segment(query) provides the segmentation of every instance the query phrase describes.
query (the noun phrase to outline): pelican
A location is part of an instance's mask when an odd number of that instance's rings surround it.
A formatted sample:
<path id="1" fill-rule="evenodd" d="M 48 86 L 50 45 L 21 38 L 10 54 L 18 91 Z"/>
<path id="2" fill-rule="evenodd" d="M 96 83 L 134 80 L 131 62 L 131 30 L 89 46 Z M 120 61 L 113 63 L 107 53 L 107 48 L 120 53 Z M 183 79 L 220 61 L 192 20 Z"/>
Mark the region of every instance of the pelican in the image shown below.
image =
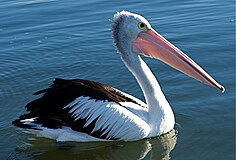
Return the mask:
<path id="1" fill-rule="evenodd" d="M 142 60 L 141 55 L 160 60 L 174 68 L 199 81 L 208 85 L 219 89 L 224 92 L 224 87 L 217 82 L 196 63 L 180 50 L 164 38 L 152 28 L 149 22 L 143 17 L 137 14 L 126 11 L 116 12 L 113 18 L 111 28 L 115 46 L 125 65 L 135 78 L 142 90 L 146 101 L 145 103 L 138 99 L 119 90 L 101 83 L 87 80 L 77 79 L 68 80 L 56 78 L 53 83 L 49 88 L 34 93 L 35 95 L 42 94 L 44 96 L 32 101 L 25 106 L 28 112 L 12 122 L 14 125 L 24 129 L 22 130 L 44 137 L 54 139 L 57 141 L 78 141 L 82 142 L 95 141 L 110 141 L 114 140 L 125 141 L 134 141 L 146 138 L 158 136 L 169 132 L 174 128 L 175 122 L 175 118 L 172 110 L 158 82 L 146 63 Z"/>

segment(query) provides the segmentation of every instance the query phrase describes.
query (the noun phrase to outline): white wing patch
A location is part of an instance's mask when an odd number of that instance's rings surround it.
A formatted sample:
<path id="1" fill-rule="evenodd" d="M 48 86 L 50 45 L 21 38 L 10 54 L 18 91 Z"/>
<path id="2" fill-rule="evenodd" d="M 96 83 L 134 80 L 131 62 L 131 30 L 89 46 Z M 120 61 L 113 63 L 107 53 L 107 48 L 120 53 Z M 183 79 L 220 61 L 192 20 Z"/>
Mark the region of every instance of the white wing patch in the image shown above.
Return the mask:
<path id="1" fill-rule="evenodd" d="M 69 113 L 72 113 L 72 117 L 76 120 L 82 119 L 86 119 L 85 127 L 92 123 L 95 119 L 95 124 L 94 128 L 92 132 L 99 130 L 103 131 L 102 135 L 106 135 L 106 139 L 116 138 L 116 139 L 129 141 L 132 140 L 136 140 L 147 137 L 150 131 L 149 125 L 141 118 L 135 114 L 131 111 L 117 103 L 99 100 L 92 99 L 89 97 L 85 97 L 81 96 L 76 99 L 72 102 L 63 108 L 68 108 L 70 109 Z"/>

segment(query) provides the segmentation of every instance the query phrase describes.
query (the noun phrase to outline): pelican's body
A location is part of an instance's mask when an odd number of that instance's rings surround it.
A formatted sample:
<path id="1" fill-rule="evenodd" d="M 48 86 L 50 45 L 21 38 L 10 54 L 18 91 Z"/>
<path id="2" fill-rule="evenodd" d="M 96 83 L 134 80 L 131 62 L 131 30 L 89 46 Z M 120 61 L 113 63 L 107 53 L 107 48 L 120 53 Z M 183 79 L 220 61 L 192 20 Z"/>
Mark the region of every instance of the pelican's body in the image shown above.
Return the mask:
<path id="1" fill-rule="evenodd" d="M 149 68 L 139 55 L 142 54 L 153 58 L 160 59 L 171 66 L 192 77 L 207 84 L 218 88 L 224 90 L 223 86 L 220 85 L 192 60 L 153 30 L 147 20 L 141 16 L 125 11 L 115 14 L 113 19 L 112 28 L 113 36 L 115 45 L 124 63 L 137 80 L 143 92 L 146 102 L 145 103 L 127 94 L 106 85 L 96 82 L 85 80 L 70 80 L 56 79 L 53 84 L 47 89 L 37 92 L 36 94 L 45 93 L 42 97 L 27 104 L 26 107 L 29 112 L 13 122 L 14 125 L 18 126 L 38 135 L 54 139 L 58 141 L 96 141 L 117 140 L 132 141 L 155 136 L 163 134 L 168 132 L 174 128 L 175 120 L 173 112 L 160 87 L 155 77 Z"/>

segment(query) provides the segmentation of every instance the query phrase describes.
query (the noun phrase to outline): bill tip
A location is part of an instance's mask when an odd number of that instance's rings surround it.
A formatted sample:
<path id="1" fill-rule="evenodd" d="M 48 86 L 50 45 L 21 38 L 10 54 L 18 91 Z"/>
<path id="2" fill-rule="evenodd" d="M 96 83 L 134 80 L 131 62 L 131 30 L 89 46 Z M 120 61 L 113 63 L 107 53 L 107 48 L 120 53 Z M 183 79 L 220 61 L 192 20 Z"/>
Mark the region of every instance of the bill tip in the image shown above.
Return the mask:
<path id="1" fill-rule="evenodd" d="M 220 89 L 223 94 L 225 91 L 225 90 L 224 86 L 221 86 Z"/>

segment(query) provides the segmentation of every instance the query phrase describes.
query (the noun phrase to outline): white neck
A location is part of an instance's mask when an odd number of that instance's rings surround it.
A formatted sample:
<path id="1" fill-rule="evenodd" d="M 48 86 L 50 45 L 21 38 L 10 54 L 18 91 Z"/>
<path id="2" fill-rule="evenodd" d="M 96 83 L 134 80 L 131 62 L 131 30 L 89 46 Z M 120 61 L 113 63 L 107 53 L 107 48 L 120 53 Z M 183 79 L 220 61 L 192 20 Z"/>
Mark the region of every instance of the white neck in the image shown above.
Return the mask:
<path id="1" fill-rule="evenodd" d="M 149 120 L 149 124 L 151 128 L 151 131 L 149 136 L 155 136 L 158 134 L 162 134 L 167 132 L 173 129 L 175 121 L 173 112 L 161 89 L 159 84 L 149 68 L 139 55 L 136 55 L 135 53 L 132 53 L 128 54 L 121 54 L 123 60 L 127 67 L 132 73 L 135 77 L 139 84 L 144 94 L 145 99 L 148 106 Z"/>

